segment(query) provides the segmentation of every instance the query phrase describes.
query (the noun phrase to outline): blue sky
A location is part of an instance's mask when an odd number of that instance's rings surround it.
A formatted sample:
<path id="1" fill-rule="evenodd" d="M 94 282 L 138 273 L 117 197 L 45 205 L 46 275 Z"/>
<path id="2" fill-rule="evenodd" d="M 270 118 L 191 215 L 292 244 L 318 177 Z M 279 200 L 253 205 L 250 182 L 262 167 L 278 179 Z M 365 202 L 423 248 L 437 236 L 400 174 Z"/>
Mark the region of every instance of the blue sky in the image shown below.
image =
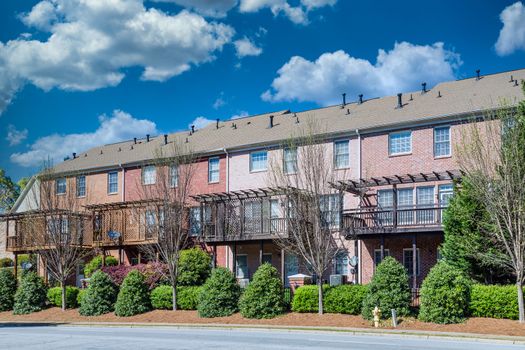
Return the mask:
<path id="1" fill-rule="evenodd" d="M 342 92 L 348 92 L 348 100 L 354 100 L 359 92 L 371 97 L 418 89 L 422 80 L 432 85 L 440 81 L 472 76 L 477 68 L 486 74 L 525 67 L 525 5 L 520 1 L 401 1 L 307 0 L 120 0 L 106 1 L 50 0 L 36 1 L 0 1 L 0 167 L 15 179 L 35 173 L 47 156 L 56 160 L 94 145 L 153 134 L 182 130 L 195 121 L 199 127 L 205 121 L 284 109 L 301 110 L 337 103 Z"/>

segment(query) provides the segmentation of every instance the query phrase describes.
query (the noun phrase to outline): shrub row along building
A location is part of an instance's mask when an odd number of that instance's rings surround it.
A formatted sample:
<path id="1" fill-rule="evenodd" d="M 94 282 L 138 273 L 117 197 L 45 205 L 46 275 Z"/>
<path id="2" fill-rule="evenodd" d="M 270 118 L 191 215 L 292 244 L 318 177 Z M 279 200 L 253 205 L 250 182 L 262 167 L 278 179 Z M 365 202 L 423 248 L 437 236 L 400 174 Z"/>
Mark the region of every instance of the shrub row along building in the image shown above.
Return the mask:
<path id="1" fill-rule="evenodd" d="M 311 120 L 315 120 L 337 180 L 330 184 L 334 191 L 323 198 L 322 205 L 330 225 L 345 238 L 345 250 L 334 258 L 331 270 L 322 278 L 328 280 L 329 275 L 342 275 L 347 282 L 369 283 L 376 265 L 386 256 L 393 256 L 406 267 L 414 287 L 418 286 L 439 257 L 439 246 L 443 239 L 442 213 L 453 193 L 453 181 L 461 177 L 455 146 L 459 143 L 465 122 L 503 105 L 513 105 L 524 98 L 519 81 L 525 79 L 525 70 L 519 70 L 467 79 L 442 83 L 429 90 L 424 83 L 421 90 L 392 96 L 369 99 L 360 95 L 356 102 L 346 103 L 344 95 L 342 104 L 297 113 L 287 110 L 214 123 L 202 129 L 138 139 L 100 146 L 75 155 L 54 167 L 52 179 L 55 197 L 73 197 L 79 222 L 61 222 L 63 235 L 79 232 L 78 242 L 90 249 L 96 248 L 119 259 L 122 264 L 134 264 L 145 261 L 140 246 L 156 241 L 156 236 L 147 229 L 157 218 L 151 208 L 147 190 L 156 186 L 160 178 L 167 177 L 173 190 L 178 186 L 178 170 L 168 164 L 159 165 L 156 154 L 173 157 L 173 144 L 184 145 L 196 155 L 187 218 L 187 228 L 213 255 L 215 264 L 229 268 L 244 282 L 251 277 L 260 264 L 267 261 L 279 270 L 286 284 L 288 276 L 310 272 L 298 257 L 288 253 L 274 242 L 287 234 L 287 205 L 278 189 L 269 183 L 272 159 L 282 162 L 284 171 L 292 174 L 301 160 L 296 149 L 282 146 Z M 33 179 L 9 214 L 3 216 L 5 232 L 2 248 L 16 255 L 33 250 L 32 243 L 26 239 L 27 222 L 41 222 L 42 235 L 47 225 L 39 180 Z M 72 210 L 70 203 L 62 209 Z"/>

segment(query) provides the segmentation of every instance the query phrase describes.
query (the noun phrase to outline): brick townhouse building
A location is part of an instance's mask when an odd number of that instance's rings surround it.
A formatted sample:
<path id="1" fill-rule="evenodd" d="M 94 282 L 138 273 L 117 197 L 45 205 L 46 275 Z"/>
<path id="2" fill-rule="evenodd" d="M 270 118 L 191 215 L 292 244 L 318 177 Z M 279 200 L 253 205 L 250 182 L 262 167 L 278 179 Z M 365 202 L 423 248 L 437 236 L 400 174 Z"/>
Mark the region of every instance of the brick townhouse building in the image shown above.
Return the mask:
<path id="1" fill-rule="evenodd" d="M 249 280 L 261 262 L 270 262 L 279 270 L 286 284 L 290 275 L 309 272 L 299 259 L 281 250 L 274 240 L 286 233 L 287 223 L 282 195 L 268 184 L 270 159 L 281 159 L 284 163 L 301 161 L 282 144 L 298 132 L 308 119 L 314 119 L 322 128 L 324 143 L 339 179 L 331 185 L 340 195 L 326 200 L 326 210 L 333 213 L 339 233 L 347 238 L 344 243 L 345 253 L 338 255 L 324 280 L 333 274 L 346 276 L 347 281 L 369 283 L 376 265 L 386 256 L 393 256 L 406 267 L 414 287 L 418 286 L 439 257 L 438 248 L 443 239 L 442 214 L 452 194 L 452 182 L 461 177 L 455 150 L 467 121 L 503 106 L 514 105 L 524 98 L 520 83 L 525 77 L 525 69 L 483 76 L 441 83 L 429 90 L 424 83 L 421 90 L 372 99 L 360 95 L 355 102 L 333 106 L 300 112 L 287 110 L 214 123 L 202 129 L 131 140 L 97 147 L 74 155 L 54 168 L 57 192 L 74 191 L 83 213 L 93 223 L 84 227 L 87 245 L 117 257 L 121 263 L 134 264 L 144 259 L 139 248 L 155 239 L 147 234 L 148 210 L 143 211 L 144 219 L 137 219 L 130 214 L 131 208 L 147 206 L 142 195 L 144 186 L 154 185 L 159 171 L 171 171 L 154 165 L 154 154 L 160 149 L 169 158 L 172 143 L 186 144 L 198 157 L 191 193 L 188 228 L 213 255 L 214 264 L 230 268 L 240 280 Z M 2 217 L 5 227 L 3 249 L 15 255 L 32 250 L 24 241 L 23 225 L 17 224 L 21 217 L 38 213 L 39 203 L 27 204 L 30 192 L 38 192 L 39 181 L 32 181 L 30 188 L 24 192 L 12 212 Z M 225 220 L 226 211 L 237 213 L 237 221 Z M 119 232 L 118 240 L 109 236 L 109 232 Z"/>

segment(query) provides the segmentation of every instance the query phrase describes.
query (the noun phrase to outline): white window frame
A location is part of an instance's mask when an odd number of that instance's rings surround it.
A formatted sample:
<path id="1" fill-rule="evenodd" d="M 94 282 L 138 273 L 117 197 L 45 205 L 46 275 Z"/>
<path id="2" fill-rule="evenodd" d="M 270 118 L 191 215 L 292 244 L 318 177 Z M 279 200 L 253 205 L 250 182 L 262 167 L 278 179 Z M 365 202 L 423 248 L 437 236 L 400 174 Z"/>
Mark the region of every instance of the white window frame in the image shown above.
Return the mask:
<path id="1" fill-rule="evenodd" d="M 388 138 L 388 152 L 389 156 L 406 155 L 412 154 L 412 130 L 404 130 L 402 131 L 401 131 L 389 133 Z M 410 139 L 410 149 L 407 151 L 393 152 L 392 149 L 392 137 L 397 135 L 401 135 L 403 134 L 408 134 Z"/>
<path id="2" fill-rule="evenodd" d="M 343 251 L 336 255 L 334 259 L 334 272 L 335 274 L 348 275 L 350 270 L 349 267 L 349 256 L 348 252 Z M 342 269 L 342 271 L 338 271 L 338 264 Z"/>
<path id="3" fill-rule="evenodd" d="M 65 178 L 59 178 L 55 180 L 55 186 L 56 194 L 59 195 L 65 195 L 67 191 L 67 179 Z M 62 188 L 63 186 L 63 190 L 62 192 Z M 59 190 L 60 188 L 60 192 Z"/>
<path id="4" fill-rule="evenodd" d="M 433 132 L 433 147 L 434 157 L 437 158 L 441 158 L 450 157 L 452 153 L 451 140 L 451 129 L 449 125 L 445 125 L 447 126 L 442 126 L 434 127 Z M 448 140 L 440 141 L 436 141 L 436 131 L 439 129 L 447 129 L 448 131 Z M 448 144 L 448 154 L 442 154 L 438 155 L 437 152 L 437 147 L 438 143 L 443 144 L 449 143 Z"/>
<path id="5" fill-rule="evenodd" d="M 255 151 L 250 153 L 249 162 L 249 167 L 250 173 L 263 172 L 267 171 L 268 167 L 268 151 L 264 150 L 260 151 Z M 265 159 L 265 163 L 263 168 L 254 169 L 253 164 L 253 160 L 254 156 L 261 155 L 263 155 L 264 153 Z"/>
<path id="6" fill-rule="evenodd" d="M 405 265 L 405 253 L 408 251 L 412 252 L 413 250 L 413 248 L 404 248 L 403 251 L 403 265 L 407 271 L 407 273 L 409 276 L 413 276 L 412 272 L 413 273 L 412 263 L 411 261 L 410 271 Z M 416 276 L 418 276 L 420 275 L 421 265 L 420 254 L 420 250 L 418 247 L 416 250 L 417 257 L 416 255 L 416 267 L 417 271 L 416 272 Z"/>
<path id="7" fill-rule="evenodd" d="M 288 147 L 283 150 L 283 169 L 285 174 L 296 174 L 297 172 L 298 159 L 297 154 L 297 148 L 295 147 Z M 288 169 L 288 165 L 290 165 L 292 169 L 290 170 Z"/>
<path id="8" fill-rule="evenodd" d="M 156 170 L 157 172 L 156 166 L 152 165 L 147 165 L 142 168 L 142 181 L 143 185 L 154 185 L 156 182 Z"/>
<path id="9" fill-rule="evenodd" d="M 333 150 L 334 158 L 333 160 L 335 169 L 346 169 L 350 168 L 350 142 L 347 138 L 346 140 L 340 140 L 334 141 L 333 146 Z M 346 148 L 346 153 L 342 153 L 340 154 L 336 151 L 338 151 L 337 145 L 339 145 L 340 144 L 346 144 L 347 150 Z M 342 165 L 339 165 L 338 158 L 343 156 L 347 156 L 347 160 L 346 164 Z"/>
<path id="10" fill-rule="evenodd" d="M 108 194 L 117 194 L 118 192 L 118 172 L 116 171 L 110 171 L 112 172 L 108 172 L 107 183 L 107 188 Z M 111 183 L 111 179 L 112 175 L 115 175 L 115 181 Z M 111 186 L 114 185 L 115 185 L 116 189 L 115 191 L 111 191 Z"/>
<path id="11" fill-rule="evenodd" d="M 76 195 L 78 198 L 82 198 L 86 196 L 86 183 L 87 179 L 85 175 L 81 175 L 76 177 Z M 80 185 L 80 179 L 83 179 L 83 185 L 81 188 Z M 83 192 L 81 193 L 80 189 L 81 190 L 82 188 Z"/>
<path id="12" fill-rule="evenodd" d="M 220 158 L 218 157 L 210 157 L 208 160 L 208 183 L 216 183 L 220 182 Z M 217 167 L 216 169 L 212 169 L 212 163 L 216 163 Z"/>
<path id="13" fill-rule="evenodd" d="M 175 188 L 178 187 L 179 174 L 178 171 L 178 165 L 172 164 L 169 169 L 170 175 L 170 186 L 171 188 Z"/>

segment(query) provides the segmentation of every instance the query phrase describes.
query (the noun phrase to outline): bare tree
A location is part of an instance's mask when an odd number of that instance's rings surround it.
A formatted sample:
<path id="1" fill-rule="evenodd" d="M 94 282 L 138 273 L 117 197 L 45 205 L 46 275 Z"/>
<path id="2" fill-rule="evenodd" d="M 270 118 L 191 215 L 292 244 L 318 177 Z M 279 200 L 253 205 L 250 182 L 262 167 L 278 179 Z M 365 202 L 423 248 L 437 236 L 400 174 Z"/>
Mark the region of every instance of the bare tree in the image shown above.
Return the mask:
<path id="1" fill-rule="evenodd" d="M 270 186 L 283 189 L 288 204 L 286 209 L 288 218 L 287 235 L 277 239 L 276 243 L 287 252 L 295 255 L 303 261 L 311 272 L 317 276 L 319 314 L 323 314 L 323 301 L 322 278 L 338 254 L 344 251 L 342 237 L 339 232 L 343 199 L 342 194 L 336 191 L 330 184 L 345 177 L 344 170 L 336 170 L 330 141 L 326 138 L 318 124 L 312 119 L 307 119 L 303 128 L 283 145 L 283 157 L 275 157 L 271 159 L 269 177 Z"/>
<path id="2" fill-rule="evenodd" d="M 80 203 L 78 190 L 82 190 L 84 197 L 87 191 L 76 184 L 82 176 L 58 177 L 51 167 L 45 167 L 38 177 L 40 186 L 38 191 L 33 192 L 33 196 L 39 196 L 39 200 L 34 199 L 35 203 L 40 203 L 40 208 L 24 214 L 19 221 L 20 232 L 22 236 L 22 245 L 38 255 L 43 265 L 45 273 L 49 273 L 60 285 L 62 292 L 62 310 L 66 310 L 66 285 L 69 278 L 76 275 L 76 270 L 83 259 L 90 253 L 91 243 L 90 229 L 91 221 Z"/>
<path id="3" fill-rule="evenodd" d="M 460 165 L 472 187 L 475 197 L 487 209 L 488 225 L 484 225 L 487 236 L 491 238 L 494 244 L 503 254 L 492 254 L 490 249 L 482 253 L 497 264 L 505 268 L 515 276 L 518 297 L 519 313 L 519 319 L 521 323 L 525 322 L 525 310 L 523 296 L 523 285 L 525 278 L 525 102 L 521 102 L 518 108 L 507 106 L 503 102 L 503 107 L 486 116 L 481 120 L 476 120 L 466 125 L 462 134 L 462 141 L 458 150 Z"/>
<path id="4" fill-rule="evenodd" d="M 191 245 L 194 237 L 190 233 L 188 224 L 190 220 L 188 206 L 191 200 L 192 187 L 196 168 L 196 159 L 192 151 L 182 143 L 174 142 L 168 153 L 158 149 L 153 162 L 147 165 L 154 167 L 155 179 L 144 179 L 151 174 L 144 174 L 147 166 L 143 166 L 143 180 L 138 185 L 140 196 L 145 205 L 136 208 L 134 214 L 139 216 L 139 222 L 143 223 L 147 240 L 139 248 L 152 259 L 158 259 L 167 264 L 167 276 L 173 289 L 172 299 L 173 305 L 173 311 L 177 309 L 178 264 L 181 251 Z M 147 182 L 155 182 L 152 184 L 143 184 Z"/>

